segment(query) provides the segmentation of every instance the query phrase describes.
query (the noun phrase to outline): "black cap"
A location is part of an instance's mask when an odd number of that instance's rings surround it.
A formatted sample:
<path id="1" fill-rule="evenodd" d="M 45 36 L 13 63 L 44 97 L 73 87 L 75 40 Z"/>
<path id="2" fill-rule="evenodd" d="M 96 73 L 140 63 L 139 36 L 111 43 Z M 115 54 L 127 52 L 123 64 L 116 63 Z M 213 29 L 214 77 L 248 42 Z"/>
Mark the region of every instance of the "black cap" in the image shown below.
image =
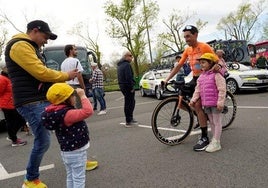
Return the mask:
<path id="1" fill-rule="evenodd" d="M 198 29 L 194 26 L 192 25 L 188 25 L 184 27 L 186 28 L 183 29 L 183 32 L 188 31 L 190 31 L 192 34 L 197 33 L 198 33 Z"/>
<path id="2" fill-rule="evenodd" d="M 30 30 L 36 28 L 40 31 L 45 33 L 49 35 L 50 36 L 49 39 L 54 40 L 57 38 L 57 35 L 51 32 L 51 31 L 48 24 L 45 22 L 41 20 L 35 20 L 27 24 L 27 29 Z"/>

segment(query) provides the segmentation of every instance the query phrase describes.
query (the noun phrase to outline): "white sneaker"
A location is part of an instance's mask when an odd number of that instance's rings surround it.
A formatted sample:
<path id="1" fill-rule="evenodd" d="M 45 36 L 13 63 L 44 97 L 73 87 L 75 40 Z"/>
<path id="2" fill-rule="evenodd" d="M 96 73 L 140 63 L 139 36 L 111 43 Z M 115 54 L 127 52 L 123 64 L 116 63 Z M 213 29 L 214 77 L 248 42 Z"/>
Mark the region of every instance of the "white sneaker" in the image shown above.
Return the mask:
<path id="1" fill-rule="evenodd" d="M 221 148 L 220 141 L 213 138 L 212 140 L 205 150 L 207 152 L 214 152 L 220 150 L 221 150 Z"/>
<path id="2" fill-rule="evenodd" d="M 97 115 L 102 115 L 106 114 L 106 111 L 105 110 L 101 110 Z"/>

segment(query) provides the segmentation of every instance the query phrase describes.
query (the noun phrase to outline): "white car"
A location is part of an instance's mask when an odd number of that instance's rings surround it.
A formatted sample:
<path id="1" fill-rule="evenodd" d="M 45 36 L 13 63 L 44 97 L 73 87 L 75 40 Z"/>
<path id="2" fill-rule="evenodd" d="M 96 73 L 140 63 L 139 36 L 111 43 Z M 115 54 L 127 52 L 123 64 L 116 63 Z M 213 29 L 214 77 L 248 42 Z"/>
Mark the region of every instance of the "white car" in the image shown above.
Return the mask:
<path id="1" fill-rule="evenodd" d="M 142 77 L 139 83 L 139 87 L 141 95 L 142 97 L 149 95 L 155 95 L 157 99 L 161 99 L 165 96 L 174 95 L 174 93 L 164 93 L 162 89 L 161 88 L 161 81 L 165 80 L 167 78 L 171 71 L 170 69 L 165 69 L 163 70 L 154 70 L 146 72 Z M 191 74 L 192 76 L 191 72 L 186 78 L 185 76 L 185 81 L 188 82 L 191 78 Z M 175 76 L 170 80 L 174 80 L 176 78 L 176 74 Z"/>
<path id="2" fill-rule="evenodd" d="M 236 93 L 240 90 L 255 89 L 262 90 L 266 90 L 268 87 L 268 70 L 266 69 L 253 69 L 250 67 L 239 63 L 240 68 L 237 70 L 228 70 L 229 75 L 226 79 L 227 89 L 228 90 L 232 93 Z"/>

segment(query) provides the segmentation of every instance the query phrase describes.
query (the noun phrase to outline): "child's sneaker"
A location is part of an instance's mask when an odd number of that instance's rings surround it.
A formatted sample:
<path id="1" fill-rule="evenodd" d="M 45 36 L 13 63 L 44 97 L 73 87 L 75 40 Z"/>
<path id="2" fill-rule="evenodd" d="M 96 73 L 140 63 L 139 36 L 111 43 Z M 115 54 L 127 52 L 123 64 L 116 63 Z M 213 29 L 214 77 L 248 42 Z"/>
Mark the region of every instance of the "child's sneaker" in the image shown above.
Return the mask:
<path id="1" fill-rule="evenodd" d="M 27 143 L 27 141 L 23 141 L 22 139 L 17 138 L 16 142 L 12 142 L 12 145 L 13 147 L 26 145 Z"/>
<path id="2" fill-rule="evenodd" d="M 212 140 L 205 150 L 207 152 L 214 152 L 220 150 L 221 150 L 221 148 L 220 141 L 213 138 Z"/>
<path id="3" fill-rule="evenodd" d="M 88 171 L 96 169 L 98 166 L 98 161 L 90 161 L 89 159 L 86 163 L 86 170 Z"/>
<path id="4" fill-rule="evenodd" d="M 22 186 L 22 188 L 47 188 L 47 186 L 38 179 L 36 179 L 31 181 L 25 180 Z"/>

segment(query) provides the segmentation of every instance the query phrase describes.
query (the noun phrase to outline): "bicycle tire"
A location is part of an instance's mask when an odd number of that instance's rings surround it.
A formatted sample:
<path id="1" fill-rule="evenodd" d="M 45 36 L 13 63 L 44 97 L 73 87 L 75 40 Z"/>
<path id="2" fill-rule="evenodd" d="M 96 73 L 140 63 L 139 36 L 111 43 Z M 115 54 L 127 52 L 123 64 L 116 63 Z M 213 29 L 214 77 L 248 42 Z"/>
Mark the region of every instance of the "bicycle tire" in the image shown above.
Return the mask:
<path id="1" fill-rule="evenodd" d="M 244 50 L 242 48 L 238 47 L 239 48 L 235 48 L 232 50 L 232 54 L 234 58 L 234 60 L 239 62 L 243 60 L 244 58 Z"/>
<path id="2" fill-rule="evenodd" d="M 226 97 L 224 105 L 224 109 L 222 113 L 223 113 L 222 122 L 222 129 L 225 129 L 229 127 L 233 122 L 236 116 L 237 108 L 237 104 L 234 96 L 231 92 L 227 91 L 226 93 Z"/>
<path id="3" fill-rule="evenodd" d="M 193 112 L 187 103 L 183 100 L 182 99 L 181 107 L 183 107 L 178 110 L 177 108 L 178 104 L 178 96 L 173 96 L 165 99 L 160 102 L 156 107 L 153 112 L 151 120 L 151 124 L 153 132 L 155 136 L 161 143 L 172 146 L 179 144 L 189 135 L 191 131 L 193 126 L 194 118 Z M 178 117 L 173 114 L 177 114 L 177 111 L 179 114 L 179 121 L 177 118 L 175 121 L 175 117 Z"/>

